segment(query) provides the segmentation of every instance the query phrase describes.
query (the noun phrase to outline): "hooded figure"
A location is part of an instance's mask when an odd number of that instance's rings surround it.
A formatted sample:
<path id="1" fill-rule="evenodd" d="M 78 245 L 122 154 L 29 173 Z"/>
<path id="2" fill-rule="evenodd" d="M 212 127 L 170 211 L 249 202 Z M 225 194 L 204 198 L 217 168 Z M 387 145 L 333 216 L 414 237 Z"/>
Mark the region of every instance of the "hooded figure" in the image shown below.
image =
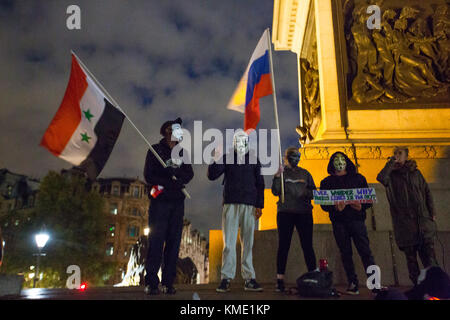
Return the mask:
<path id="1" fill-rule="evenodd" d="M 357 276 L 355 272 L 354 265 L 352 258 L 352 240 L 362 260 L 365 270 L 370 266 L 375 264 L 373 256 L 369 245 L 369 241 L 365 224 L 366 213 L 366 209 L 370 208 L 373 204 L 362 204 L 356 201 L 348 204 L 340 203 L 333 205 L 321 205 L 323 210 L 329 212 L 330 219 L 332 223 L 334 235 L 341 254 L 343 264 L 349 285 L 346 292 L 354 295 L 359 293 Z M 368 188 L 367 182 L 364 176 L 356 172 L 356 168 L 353 162 L 342 152 L 336 152 L 331 156 L 327 170 L 330 175 L 320 182 L 320 190 L 352 189 L 357 188 Z"/>
<path id="2" fill-rule="evenodd" d="M 369 187 L 364 176 L 356 172 L 356 167 L 352 161 L 348 157 L 348 156 L 341 152 L 336 152 L 331 157 L 328 164 L 327 171 L 329 173 L 328 177 L 321 181 L 320 189 L 323 190 L 345 189 L 362 188 L 367 188 Z M 338 221 L 342 222 L 355 220 L 362 221 L 366 220 L 366 210 L 372 206 L 372 204 L 361 204 L 361 210 L 357 210 L 348 204 L 342 211 L 338 211 L 334 206 L 321 206 L 323 210 L 329 212 L 331 222 Z M 337 161 L 336 157 L 339 155 L 341 159 L 345 160 L 345 162 L 341 160 L 338 165 L 347 172 L 345 175 L 339 176 L 336 173 L 337 169 L 335 167 Z"/>
<path id="3" fill-rule="evenodd" d="M 391 157 L 377 177 L 378 181 L 385 186 L 388 201 L 389 201 L 395 238 L 397 245 L 406 255 L 411 281 L 416 285 L 420 271 L 417 259 L 417 251 L 425 268 L 437 264 L 435 256 L 433 239 L 436 233 L 436 225 L 434 221 L 436 215 L 434 207 L 433 200 L 429 187 L 423 176 L 417 167 L 416 161 L 408 159 L 408 149 L 403 147 L 394 149 L 394 157 Z"/>

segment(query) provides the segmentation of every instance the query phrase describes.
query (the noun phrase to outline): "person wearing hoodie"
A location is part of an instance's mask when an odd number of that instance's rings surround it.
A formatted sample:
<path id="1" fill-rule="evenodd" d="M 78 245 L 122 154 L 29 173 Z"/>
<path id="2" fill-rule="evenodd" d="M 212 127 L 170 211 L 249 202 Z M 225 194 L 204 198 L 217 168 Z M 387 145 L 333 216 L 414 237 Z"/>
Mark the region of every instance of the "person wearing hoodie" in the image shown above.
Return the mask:
<path id="1" fill-rule="evenodd" d="M 359 285 L 352 257 L 352 240 L 362 260 L 365 270 L 370 266 L 376 264 L 369 245 L 369 240 L 365 223 L 366 215 L 366 210 L 372 206 L 372 204 L 355 201 L 347 204 L 343 202 L 332 205 L 321 205 L 322 209 L 328 212 L 332 223 L 334 236 L 341 254 L 341 256 L 348 283 L 347 293 L 354 295 L 359 294 Z M 354 164 L 343 152 L 336 152 L 331 157 L 327 169 L 329 176 L 322 180 L 320 184 L 320 190 L 326 190 L 365 188 L 369 188 L 365 177 L 357 172 Z"/>
<path id="2" fill-rule="evenodd" d="M 222 227 L 224 246 L 222 254 L 221 282 L 216 291 L 221 293 L 230 291 L 230 281 L 235 278 L 236 268 L 236 243 L 239 227 L 242 252 L 241 265 L 241 271 L 242 277 L 245 281 L 244 290 L 249 291 L 263 291 L 262 287 L 256 282 L 252 258 L 252 252 L 256 220 L 260 218 L 264 204 L 264 179 L 261 173 L 261 164 L 254 154 L 253 150 L 249 150 L 249 138 L 246 132 L 238 129 L 233 138 L 233 150 L 222 156 L 216 150 L 215 161 L 209 165 L 207 175 L 209 180 L 213 181 L 224 175 L 223 209 L 222 214 Z"/>
<path id="3" fill-rule="evenodd" d="M 410 278 L 414 285 L 417 285 L 418 279 L 420 272 L 417 256 L 418 253 L 424 267 L 437 266 L 437 262 L 434 247 L 434 237 L 436 233 L 436 225 L 434 221 L 436 214 L 432 196 L 429 188 L 415 161 L 408 158 L 408 149 L 405 147 L 398 147 L 394 149 L 394 156 L 389 158 L 385 166 L 377 176 L 377 180 L 385 186 L 388 201 L 390 205 L 390 211 L 392 219 L 395 239 L 399 249 L 405 253 Z"/>
<path id="4" fill-rule="evenodd" d="M 281 172 L 284 172 L 284 202 L 278 201 L 277 208 L 278 247 L 277 258 L 277 279 L 276 292 L 283 292 L 285 291 L 284 277 L 288 255 L 294 228 L 295 227 L 298 233 L 308 271 L 310 272 L 316 270 L 316 258 L 313 246 L 313 221 L 311 200 L 313 199 L 313 192 L 316 188 L 314 181 L 310 173 L 305 169 L 298 166 L 300 159 L 300 154 L 297 147 L 291 147 L 286 150 L 284 159 L 285 167 L 281 166 L 280 169 L 274 177 L 272 184 L 272 193 L 276 196 L 280 196 L 281 192 Z"/>

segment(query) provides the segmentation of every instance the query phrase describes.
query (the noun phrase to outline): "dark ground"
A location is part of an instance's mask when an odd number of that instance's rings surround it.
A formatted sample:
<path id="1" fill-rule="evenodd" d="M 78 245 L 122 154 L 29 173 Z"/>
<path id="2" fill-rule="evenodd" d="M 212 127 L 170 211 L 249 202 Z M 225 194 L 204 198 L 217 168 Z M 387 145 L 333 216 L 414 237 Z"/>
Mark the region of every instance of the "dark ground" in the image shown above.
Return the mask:
<path id="1" fill-rule="evenodd" d="M 144 295 L 144 287 L 98 287 L 88 288 L 84 291 L 64 289 L 23 289 L 20 296 L 0 298 L 8 300 L 112 300 L 199 300 L 239 300 L 312 300 L 294 294 L 278 293 L 274 291 L 274 284 L 262 284 L 264 292 L 250 292 L 244 291 L 243 287 L 240 283 L 231 284 L 231 291 L 227 293 L 216 293 L 215 289 L 218 284 L 186 285 L 176 285 L 177 293 L 173 295 L 162 294 L 155 296 Z M 364 287 L 361 287 L 359 295 L 355 296 L 343 294 L 339 298 L 315 299 L 313 300 L 373 300 L 374 296 L 371 291 Z M 340 292 L 345 292 L 345 287 L 335 287 Z M 403 292 L 410 288 L 405 287 L 395 288 Z M 295 287 L 293 285 L 287 287 Z"/>

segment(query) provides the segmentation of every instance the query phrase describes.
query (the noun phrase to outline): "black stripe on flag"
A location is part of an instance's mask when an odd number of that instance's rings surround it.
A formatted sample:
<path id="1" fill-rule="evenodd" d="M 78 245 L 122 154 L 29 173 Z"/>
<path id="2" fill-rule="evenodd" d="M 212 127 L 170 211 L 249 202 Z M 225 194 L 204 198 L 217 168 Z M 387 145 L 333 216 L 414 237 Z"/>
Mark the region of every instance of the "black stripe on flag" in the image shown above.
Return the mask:
<path id="1" fill-rule="evenodd" d="M 113 149 L 121 130 L 125 116 L 121 111 L 116 108 L 106 99 L 104 99 L 105 103 L 105 109 L 95 127 L 94 131 L 97 137 L 97 142 L 86 159 L 82 163 L 79 167 L 85 171 L 91 180 L 95 180 L 103 169 Z"/>

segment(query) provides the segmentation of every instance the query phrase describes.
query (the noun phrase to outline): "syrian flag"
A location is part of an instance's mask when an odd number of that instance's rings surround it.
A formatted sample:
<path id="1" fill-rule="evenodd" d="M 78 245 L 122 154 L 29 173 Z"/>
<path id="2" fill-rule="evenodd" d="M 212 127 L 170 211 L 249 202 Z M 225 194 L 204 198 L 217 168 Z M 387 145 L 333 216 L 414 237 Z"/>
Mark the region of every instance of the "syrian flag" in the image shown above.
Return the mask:
<path id="1" fill-rule="evenodd" d="M 40 145 L 46 148 L 54 155 L 65 160 L 82 169 L 87 173 L 90 179 L 94 180 L 100 174 L 112 151 L 121 130 L 125 115 L 111 103 L 95 82 L 82 67 L 74 54 L 72 54 L 72 62 L 70 78 L 63 100 L 57 112 L 46 131 Z"/>

